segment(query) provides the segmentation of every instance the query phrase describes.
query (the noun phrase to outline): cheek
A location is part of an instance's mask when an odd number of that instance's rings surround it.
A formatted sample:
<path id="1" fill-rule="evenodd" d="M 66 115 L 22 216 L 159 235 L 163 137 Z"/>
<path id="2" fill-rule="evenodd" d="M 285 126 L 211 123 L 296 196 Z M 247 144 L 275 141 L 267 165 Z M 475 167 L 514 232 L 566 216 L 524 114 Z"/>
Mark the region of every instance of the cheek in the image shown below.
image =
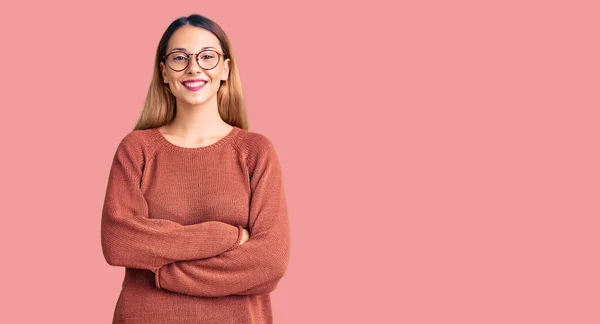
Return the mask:
<path id="1" fill-rule="evenodd" d="M 211 80 L 216 83 L 220 83 L 221 79 L 222 74 L 223 76 L 224 70 L 223 72 L 223 67 L 219 66 L 219 67 L 212 70 L 208 71 L 210 73 L 207 73 Z"/>
<path id="2" fill-rule="evenodd" d="M 182 87 L 182 84 L 178 81 L 181 79 L 181 75 L 176 74 L 172 73 L 168 73 L 167 76 L 168 80 L 172 87 L 178 87 L 176 88 Z"/>

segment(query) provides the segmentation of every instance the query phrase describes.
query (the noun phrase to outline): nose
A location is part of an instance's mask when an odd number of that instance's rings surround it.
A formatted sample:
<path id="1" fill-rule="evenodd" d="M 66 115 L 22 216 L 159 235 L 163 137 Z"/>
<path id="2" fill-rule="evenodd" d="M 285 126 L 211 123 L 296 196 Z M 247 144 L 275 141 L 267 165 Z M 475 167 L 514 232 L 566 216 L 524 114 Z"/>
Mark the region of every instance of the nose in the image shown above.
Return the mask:
<path id="1" fill-rule="evenodd" d="M 193 56 L 189 58 L 189 63 L 187 68 L 187 72 L 192 74 L 197 73 L 197 72 L 202 70 L 198 62 L 194 56 L 192 55 Z"/>

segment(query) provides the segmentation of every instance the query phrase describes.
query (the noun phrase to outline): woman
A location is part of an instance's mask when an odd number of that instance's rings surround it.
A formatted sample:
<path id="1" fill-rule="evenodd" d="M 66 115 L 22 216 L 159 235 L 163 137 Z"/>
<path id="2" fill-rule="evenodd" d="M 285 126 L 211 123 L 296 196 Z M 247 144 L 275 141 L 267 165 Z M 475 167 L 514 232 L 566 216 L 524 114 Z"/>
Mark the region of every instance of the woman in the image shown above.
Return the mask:
<path id="1" fill-rule="evenodd" d="M 104 257 L 110 265 L 126 267 L 122 289 L 116 305 L 113 323 L 273 323 L 269 292 L 274 290 L 287 269 L 290 251 L 289 220 L 280 164 L 272 142 L 265 136 L 248 130 L 243 97 L 236 59 L 227 36 L 216 23 L 200 15 L 178 18 L 167 28 L 158 45 L 153 77 L 142 114 L 135 128 L 120 141 L 112 163 L 102 215 L 101 238 Z"/>

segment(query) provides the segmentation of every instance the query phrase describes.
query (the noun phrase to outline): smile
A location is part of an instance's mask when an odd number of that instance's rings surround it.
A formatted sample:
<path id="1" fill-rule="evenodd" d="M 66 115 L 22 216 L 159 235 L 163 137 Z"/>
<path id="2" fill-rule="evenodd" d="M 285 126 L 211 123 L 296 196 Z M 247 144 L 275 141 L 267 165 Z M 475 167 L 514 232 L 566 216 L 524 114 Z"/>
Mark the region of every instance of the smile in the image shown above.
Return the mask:
<path id="1" fill-rule="evenodd" d="M 208 82 L 203 81 L 197 81 L 195 82 L 186 82 L 182 83 L 186 89 L 187 89 L 191 91 L 198 91 L 204 87 L 207 83 Z"/>

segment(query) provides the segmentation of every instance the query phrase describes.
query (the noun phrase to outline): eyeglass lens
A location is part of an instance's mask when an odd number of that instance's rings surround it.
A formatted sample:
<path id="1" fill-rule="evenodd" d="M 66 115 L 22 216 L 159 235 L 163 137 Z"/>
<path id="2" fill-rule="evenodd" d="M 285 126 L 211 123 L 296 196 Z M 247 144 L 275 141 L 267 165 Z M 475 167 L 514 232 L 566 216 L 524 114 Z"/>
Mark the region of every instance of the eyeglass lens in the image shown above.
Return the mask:
<path id="1" fill-rule="evenodd" d="M 183 52 L 173 52 L 168 55 L 166 60 L 170 68 L 177 71 L 181 71 L 187 68 L 189 62 L 189 57 L 187 53 Z M 204 69 L 212 69 L 218 64 L 219 60 L 219 56 L 217 52 L 208 50 L 210 51 L 203 51 L 198 54 L 197 59 L 199 65 Z M 196 57 L 195 55 L 189 55 L 192 57 Z"/>

